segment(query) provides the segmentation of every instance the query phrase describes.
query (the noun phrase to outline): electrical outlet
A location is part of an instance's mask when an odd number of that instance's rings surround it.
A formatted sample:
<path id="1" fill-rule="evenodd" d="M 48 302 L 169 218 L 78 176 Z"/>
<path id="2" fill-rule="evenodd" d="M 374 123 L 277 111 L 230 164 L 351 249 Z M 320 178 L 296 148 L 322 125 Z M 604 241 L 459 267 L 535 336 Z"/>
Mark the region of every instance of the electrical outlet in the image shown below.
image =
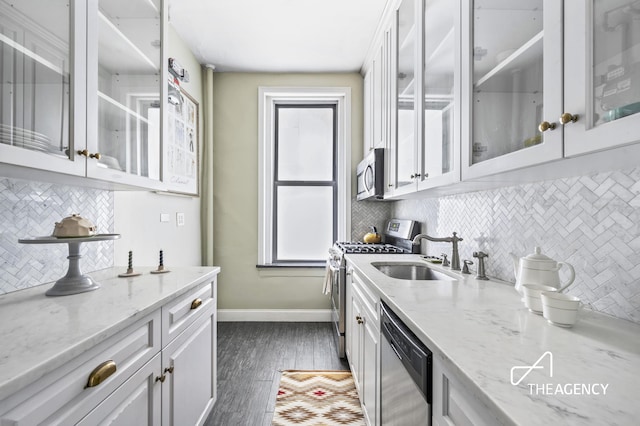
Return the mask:
<path id="1" fill-rule="evenodd" d="M 179 226 L 184 226 L 185 222 L 185 217 L 184 213 L 176 213 L 176 225 Z"/>
<path id="2" fill-rule="evenodd" d="M 166 213 L 161 213 L 160 216 L 160 222 L 169 222 L 170 220 L 170 215 Z"/>

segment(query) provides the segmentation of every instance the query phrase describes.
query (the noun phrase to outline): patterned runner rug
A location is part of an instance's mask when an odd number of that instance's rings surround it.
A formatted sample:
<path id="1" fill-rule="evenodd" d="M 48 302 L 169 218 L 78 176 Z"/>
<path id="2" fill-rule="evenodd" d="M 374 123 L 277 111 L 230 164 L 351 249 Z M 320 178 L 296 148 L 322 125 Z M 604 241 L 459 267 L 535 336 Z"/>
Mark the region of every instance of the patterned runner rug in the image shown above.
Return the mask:
<path id="1" fill-rule="evenodd" d="M 306 426 L 361 426 L 365 424 L 356 388 L 350 371 L 285 370 L 282 374 L 278 391 L 272 426 L 281 426 L 299 425 Z"/>

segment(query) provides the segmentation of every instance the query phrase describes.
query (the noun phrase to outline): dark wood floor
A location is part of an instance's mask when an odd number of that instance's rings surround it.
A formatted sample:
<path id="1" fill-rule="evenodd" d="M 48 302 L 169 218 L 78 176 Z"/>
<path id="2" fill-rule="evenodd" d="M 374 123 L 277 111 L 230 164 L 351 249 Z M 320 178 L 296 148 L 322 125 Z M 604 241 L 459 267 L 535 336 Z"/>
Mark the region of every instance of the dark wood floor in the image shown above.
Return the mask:
<path id="1" fill-rule="evenodd" d="M 218 392 L 217 401 L 205 425 L 210 426 L 265 426 L 271 424 L 281 370 L 292 369 L 316 369 L 347 370 L 349 365 L 345 361 L 338 358 L 333 335 L 334 327 L 332 323 L 222 322 L 218 324 Z"/>

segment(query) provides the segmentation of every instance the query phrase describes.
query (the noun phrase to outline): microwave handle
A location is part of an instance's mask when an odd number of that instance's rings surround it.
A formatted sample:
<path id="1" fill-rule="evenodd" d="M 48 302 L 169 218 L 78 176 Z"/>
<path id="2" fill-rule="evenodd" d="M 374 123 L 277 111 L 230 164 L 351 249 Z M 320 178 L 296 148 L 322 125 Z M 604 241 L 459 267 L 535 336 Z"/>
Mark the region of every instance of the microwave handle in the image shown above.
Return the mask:
<path id="1" fill-rule="evenodd" d="M 363 184 L 365 188 L 366 192 L 370 192 L 375 184 L 374 173 L 373 168 L 371 164 L 369 164 L 366 168 L 363 175 Z"/>

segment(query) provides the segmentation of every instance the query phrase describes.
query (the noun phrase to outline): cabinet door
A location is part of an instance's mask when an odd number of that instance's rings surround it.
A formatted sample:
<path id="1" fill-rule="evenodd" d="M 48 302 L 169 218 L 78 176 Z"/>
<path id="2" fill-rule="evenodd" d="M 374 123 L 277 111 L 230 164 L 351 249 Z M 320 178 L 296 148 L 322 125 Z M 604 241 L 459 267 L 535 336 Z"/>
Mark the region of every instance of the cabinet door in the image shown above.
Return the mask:
<path id="1" fill-rule="evenodd" d="M 501 423 L 487 408 L 483 406 L 467 388 L 452 374 L 444 367 L 442 359 L 434 355 L 433 372 L 433 394 L 432 421 L 435 426 L 472 426 L 495 425 Z"/>
<path id="2" fill-rule="evenodd" d="M 165 92 L 166 71 L 162 53 L 164 5 L 163 0 L 89 0 L 88 25 L 87 90 L 88 94 L 87 115 L 87 146 L 89 158 L 87 164 L 87 176 L 105 180 L 125 183 L 151 188 L 160 188 L 161 126 L 161 94 Z"/>
<path id="3" fill-rule="evenodd" d="M 77 424 L 81 426 L 94 426 L 98 425 L 129 426 L 133 425 L 140 426 L 161 425 L 161 383 L 156 380 L 161 371 L 161 355 L 157 354 L 154 358 L 138 371 L 91 412 Z"/>
<path id="4" fill-rule="evenodd" d="M 396 12 L 394 25 L 395 31 L 395 118 L 396 136 L 394 141 L 395 151 L 395 170 L 394 195 L 398 195 L 415 191 L 417 170 L 416 159 L 417 122 L 416 117 L 416 85 L 417 44 L 417 37 L 416 20 L 417 4 L 416 0 L 402 0 Z"/>
<path id="5" fill-rule="evenodd" d="M 44 2 L 36 0 L 24 0 L 12 3 L 0 2 L 0 156 L 1 162 L 71 174 L 84 175 L 85 159 L 75 156 L 74 145 L 84 145 L 83 138 L 73 138 L 84 135 L 84 120 L 69 120 L 75 112 L 84 112 L 83 58 L 85 47 L 85 34 L 82 17 L 85 9 L 84 1 L 73 1 L 55 0 Z"/>
<path id="6" fill-rule="evenodd" d="M 534 0 L 507 2 L 492 0 L 465 0 L 463 4 L 463 27 L 469 34 L 463 34 L 463 40 L 471 40 L 471 44 L 463 47 L 463 71 L 471 74 L 463 75 L 463 99 L 470 99 L 470 110 L 464 110 L 463 125 L 462 179 L 481 177 L 561 158 L 563 153 L 561 127 L 557 121 L 561 113 L 562 96 L 562 2 L 551 0 Z M 544 122 L 547 130 L 541 133 L 539 126 Z"/>
<path id="7" fill-rule="evenodd" d="M 372 78 L 372 88 L 373 138 L 372 137 L 373 148 L 384 148 L 386 140 L 384 133 L 385 121 L 383 105 L 384 91 L 383 87 L 384 77 L 383 73 L 384 43 L 380 43 L 376 51 L 373 61 L 372 69 L 373 73 Z"/>
<path id="8" fill-rule="evenodd" d="M 564 126 L 565 156 L 571 156 L 639 141 L 640 137 L 637 130 L 640 126 L 640 54 L 640 10 L 634 2 L 615 0 L 604 0 L 600 1 L 566 0 L 564 4 L 565 10 L 565 34 L 564 41 L 565 63 L 565 107 L 563 112 L 568 120 Z M 578 118 L 574 123 L 570 118 Z"/>
<path id="9" fill-rule="evenodd" d="M 460 138 L 460 2 L 448 0 L 425 0 L 421 15 L 423 25 L 422 56 L 422 85 L 419 91 L 422 101 L 421 132 L 422 142 L 419 146 L 419 179 L 418 190 L 460 181 L 460 156 L 459 152 Z"/>
<path id="10" fill-rule="evenodd" d="M 352 317 L 350 321 L 352 327 L 346 331 L 351 335 L 351 356 L 349 360 L 353 377 L 361 399 L 362 401 L 362 380 L 363 374 L 362 370 L 363 366 L 362 357 L 363 335 L 362 326 L 363 321 L 361 303 L 355 292 L 352 292 L 352 297 L 350 301 Z"/>
<path id="11" fill-rule="evenodd" d="M 362 374 L 362 379 L 363 383 L 362 390 L 362 403 L 364 411 L 370 425 L 374 425 L 378 424 L 377 420 L 378 380 L 379 375 L 377 367 L 378 363 L 378 345 L 380 334 L 373 318 L 366 317 L 364 325 L 363 342 L 363 354 L 362 359 L 363 363 Z"/>
<path id="12" fill-rule="evenodd" d="M 199 425 L 203 424 L 212 408 L 216 398 L 216 326 L 215 307 L 211 307 L 207 315 L 190 326 L 162 351 L 162 366 L 165 377 L 162 393 L 162 425 Z"/>
<path id="13" fill-rule="evenodd" d="M 372 103 L 373 95 L 373 87 L 372 83 L 373 79 L 373 70 L 371 65 L 364 77 L 363 83 L 364 89 L 363 107 L 364 123 L 363 142 L 364 140 L 363 149 L 363 157 L 371 150 L 373 149 L 373 133 L 372 129 L 373 125 L 373 107 Z"/>

